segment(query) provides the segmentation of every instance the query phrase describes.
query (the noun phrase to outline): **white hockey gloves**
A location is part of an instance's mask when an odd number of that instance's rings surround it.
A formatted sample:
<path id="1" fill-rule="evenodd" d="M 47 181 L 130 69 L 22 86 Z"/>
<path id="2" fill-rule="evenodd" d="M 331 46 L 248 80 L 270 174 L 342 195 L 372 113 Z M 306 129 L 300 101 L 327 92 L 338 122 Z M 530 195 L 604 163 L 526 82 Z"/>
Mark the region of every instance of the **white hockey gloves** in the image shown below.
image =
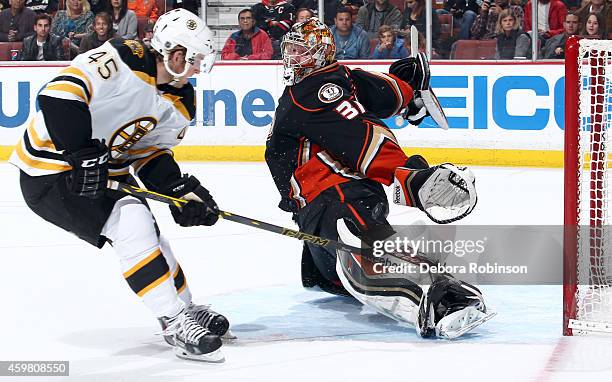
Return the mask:
<path id="1" fill-rule="evenodd" d="M 398 167 L 395 171 L 393 197 L 394 203 L 418 208 L 425 212 L 432 221 L 441 224 L 450 223 L 461 219 L 471 213 L 477 202 L 477 198 L 475 186 L 475 178 L 472 172 L 464 167 L 457 167 L 448 163 L 426 169 L 416 169 L 404 167 Z"/>

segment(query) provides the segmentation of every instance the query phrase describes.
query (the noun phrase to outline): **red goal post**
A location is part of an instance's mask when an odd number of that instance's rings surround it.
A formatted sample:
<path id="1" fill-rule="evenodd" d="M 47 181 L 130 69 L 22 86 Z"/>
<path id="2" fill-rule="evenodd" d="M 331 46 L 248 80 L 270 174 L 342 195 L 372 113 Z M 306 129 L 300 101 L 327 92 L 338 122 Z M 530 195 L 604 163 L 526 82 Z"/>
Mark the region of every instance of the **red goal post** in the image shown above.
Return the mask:
<path id="1" fill-rule="evenodd" d="M 564 247 L 563 330 L 565 335 L 586 334 L 594 332 L 612 332 L 612 242 L 609 228 L 610 218 L 609 202 L 612 177 L 608 174 L 609 148 L 612 144 L 608 142 L 608 128 L 612 123 L 612 41 L 583 39 L 569 37 L 566 46 L 565 79 L 564 213 Z"/>

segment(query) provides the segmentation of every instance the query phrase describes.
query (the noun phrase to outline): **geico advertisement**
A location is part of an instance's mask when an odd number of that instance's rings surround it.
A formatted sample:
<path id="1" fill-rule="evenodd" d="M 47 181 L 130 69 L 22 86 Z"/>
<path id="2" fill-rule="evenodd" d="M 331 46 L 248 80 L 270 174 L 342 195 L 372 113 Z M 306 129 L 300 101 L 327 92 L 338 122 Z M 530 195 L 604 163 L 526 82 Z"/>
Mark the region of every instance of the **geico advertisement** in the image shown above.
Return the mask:
<path id="1" fill-rule="evenodd" d="M 487 65 L 454 63 L 432 65 L 432 85 L 449 119 L 450 131 L 438 129 L 429 118 L 417 127 L 409 125 L 400 118 L 390 118 L 385 121 L 394 131 L 403 146 L 422 147 L 452 147 L 561 150 L 563 141 L 564 87 L 563 66 L 552 64 Z M 197 90 L 197 116 L 183 144 L 194 145 L 262 145 L 272 122 L 277 100 L 283 89 L 281 82 L 282 66 L 262 63 L 244 64 L 218 63 L 211 73 L 191 79 Z M 14 144 L 28 120 L 37 109 L 36 96 L 44 85 L 61 67 L 7 67 L 0 68 L 0 144 Z M 368 70 L 385 71 L 389 64 L 367 64 L 358 66 Z"/>

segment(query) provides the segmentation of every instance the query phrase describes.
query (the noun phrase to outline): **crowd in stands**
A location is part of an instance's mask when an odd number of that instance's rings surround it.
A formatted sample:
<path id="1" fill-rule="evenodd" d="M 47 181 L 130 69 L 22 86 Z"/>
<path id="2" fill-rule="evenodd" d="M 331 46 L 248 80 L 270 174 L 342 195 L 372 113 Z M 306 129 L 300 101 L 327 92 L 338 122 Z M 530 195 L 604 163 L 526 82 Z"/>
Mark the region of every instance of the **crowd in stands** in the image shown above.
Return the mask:
<path id="1" fill-rule="evenodd" d="M 531 59 L 532 39 L 537 38 L 538 58 L 551 59 L 564 58 L 565 43 L 568 36 L 575 35 L 596 39 L 612 38 L 612 0 L 446 0 L 442 3 L 433 2 L 431 31 L 426 30 L 426 0 L 324 0 L 324 21 L 331 27 L 336 43 L 337 59 L 397 59 L 410 55 L 409 30 L 413 24 L 420 32 L 419 47 L 423 50 L 426 33 L 432 33 L 432 58 L 453 58 L 453 44 L 462 40 L 487 40 L 496 46 L 491 59 Z M 150 43 L 153 24 L 168 6 L 182 7 L 198 14 L 201 0 L 35 0 L 0 0 L 0 43 L 23 43 L 17 58 L 23 60 L 68 60 L 81 53 L 97 47 L 114 36 L 130 39 L 140 38 L 146 44 Z M 281 58 L 280 43 L 293 24 L 318 15 L 318 0 L 262 0 L 240 11 L 236 19 L 239 29 L 229 36 L 220 53 L 223 60 L 264 60 Z M 537 1 L 537 34 L 532 31 L 532 1 Z"/>
<path id="2" fill-rule="evenodd" d="M 612 0 L 536 0 L 538 34 L 532 33 L 532 0 L 446 0 L 441 4 L 433 1 L 431 33 L 432 39 L 432 58 L 452 58 L 452 45 L 461 40 L 487 40 L 496 46 L 489 59 L 530 59 L 532 55 L 532 39 L 537 38 L 538 58 L 555 59 L 564 58 L 564 45 L 568 36 L 580 35 L 586 38 L 607 39 L 612 36 Z M 330 25 L 336 42 L 336 55 L 338 59 L 395 59 L 410 55 L 408 37 L 410 27 L 414 25 L 420 33 L 419 48 L 424 49 L 426 30 L 426 0 L 324 0 L 325 22 Z M 268 56 L 261 42 L 266 39 L 260 35 L 262 31 L 268 35 L 272 48 L 272 60 L 280 57 L 280 41 L 292 24 L 317 14 L 318 0 L 262 0 L 250 8 L 255 24 L 249 27 L 240 24 L 241 30 L 233 34 L 227 41 L 222 54 L 222 59 L 264 59 Z"/>

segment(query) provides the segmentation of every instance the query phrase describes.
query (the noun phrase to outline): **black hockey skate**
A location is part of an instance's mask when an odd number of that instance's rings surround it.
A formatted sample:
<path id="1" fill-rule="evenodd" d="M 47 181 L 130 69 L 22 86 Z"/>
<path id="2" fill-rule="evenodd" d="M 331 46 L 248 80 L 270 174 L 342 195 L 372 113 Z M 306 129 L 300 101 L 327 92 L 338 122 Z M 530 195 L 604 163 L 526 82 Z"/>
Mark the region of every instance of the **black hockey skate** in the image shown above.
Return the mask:
<path id="1" fill-rule="evenodd" d="M 229 322 L 226 317 L 210 309 L 209 305 L 198 305 L 191 302 L 185 309 L 189 312 L 196 322 L 213 334 L 223 338 L 224 339 L 233 339 L 237 338 L 229 331 Z M 163 330 L 165 331 L 168 326 L 168 318 L 162 317 L 158 319 Z M 164 335 L 164 339 L 169 345 L 173 346 L 175 345 L 173 335 Z"/>
<path id="2" fill-rule="evenodd" d="M 224 339 L 234 339 L 236 338 L 229 329 L 230 324 L 225 316 L 212 310 L 209 305 L 199 305 L 192 303 L 188 306 L 188 308 L 193 316 L 199 324 L 206 328 L 212 333 Z"/>
<path id="3" fill-rule="evenodd" d="M 166 326 L 162 334 L 169 344 L 168 336 L 170 337 L 177 357 L 184 359 L 209 362 L 224 362 L 224 357 L 220 349 L 222 345 L 220 337 L 212 333 L 197 322 L 187 307 L 176 316 L 171 318 L 164 317 L 163 320 Z"/>

